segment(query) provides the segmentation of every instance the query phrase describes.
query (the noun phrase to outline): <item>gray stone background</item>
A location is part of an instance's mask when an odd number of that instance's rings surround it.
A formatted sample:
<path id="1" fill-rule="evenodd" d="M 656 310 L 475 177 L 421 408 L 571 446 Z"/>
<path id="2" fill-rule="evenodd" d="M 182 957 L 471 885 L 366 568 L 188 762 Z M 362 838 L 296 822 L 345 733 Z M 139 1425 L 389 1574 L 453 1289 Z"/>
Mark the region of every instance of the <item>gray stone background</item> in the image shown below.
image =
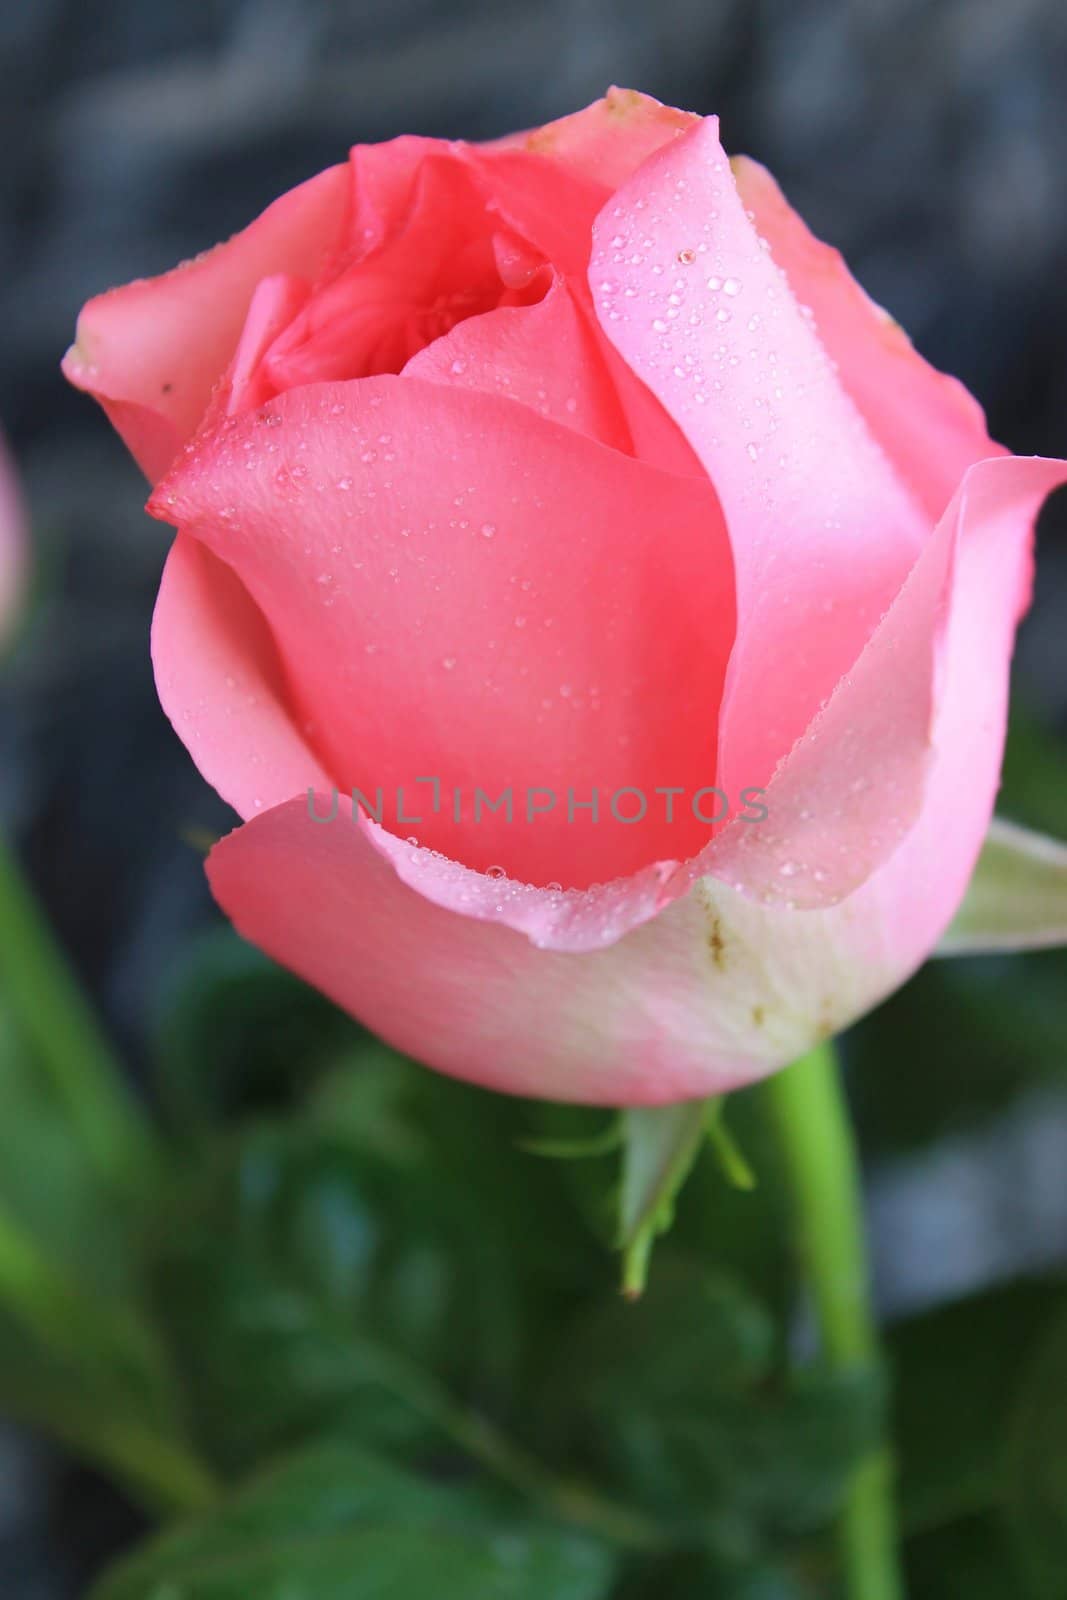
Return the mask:
<path id="1" fill-rule="evenodd" d="M 64 387 L 57 368 L 82 300 L 113 283 L 163 269 L 239 228 L 282 189 L 339 157 L 351 143 L 408 131 L 480 137 L 543 121 L 589 101 L 615 80 L 690 108 L 721 113 L 726 145 L 766 160 L 815 229 L 841 245 L 868 289 L 906 325 L 929 358 L 959 374 L 988 406 L 993 432 L 1020 452 L 1067 453 L 1067 8 L 1052 0 L 648 0 L 217 0 L 0 0 L 0 414 L 24 473 L 49 594 L 33 643 L 0 693 L 0 817 L 16 831 L 61 933 L 135 1063 L 150 1003 L 180 941 L 213 913 L 180 829 L 192 822 L 223 830 L 229 814 L 208 795 L 158 710 L 150 677 L 146 634 L 167 533 L 142 515 L 143 483 L 93 405 Z M 0 1433 L 0 1592 L 6 1600 L 54 1600 L 79 1594 L 104 1549 L 130 1531 L 126 1513 L 92 1480 L 58 1463 L 49 1451 L 10 1431 Z M 980 1259 L 986 1219 L 979 1196 L 1039 1159 L 1026 1117 L 993 1142 L 952 1149 L 935 1164 L 883 1175 L 874 1186 L 876 1241 L 884 1290 L 902 1303 L 925 1298 L 906 1262 L 944 1258 L 943 1226 L 958 1264 L 962 1228 Z M 1067 732 L 1067 516 L 1061 502 L 1044 519 L 1039 600 L 1023 634 L 1017 682 L 1046 720 Z M 1062 1171 L 1064 1111 L 1044 1106 L 1038 1112 L 1046 1172 Z M 1019 1235 L 1034 1237 L 1035 1216 L 1025 1211 Z"/>

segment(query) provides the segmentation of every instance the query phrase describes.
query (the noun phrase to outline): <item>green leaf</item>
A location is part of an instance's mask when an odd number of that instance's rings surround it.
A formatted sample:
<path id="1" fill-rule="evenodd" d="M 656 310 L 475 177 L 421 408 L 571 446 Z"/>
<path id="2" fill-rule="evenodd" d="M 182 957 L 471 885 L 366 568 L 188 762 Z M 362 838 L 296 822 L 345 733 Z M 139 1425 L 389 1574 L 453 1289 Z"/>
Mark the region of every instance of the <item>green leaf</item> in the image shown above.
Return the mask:
<path id="1" fill-rule="evenodd" d="M 1067 786 L 1067 749 L 1059 735 L 1047 727 L 1014 695 L 1009 720 L 999 799 L 1003 808 L 1027 827 L 1055 834 L 1063 825 L 1063 796 Z"/>
<path id="2" fill-rule="evenodd" d="M 229 1470 L 248 1470 L 266 1455 L 307 1438 L 324 1427 L 350 1425 L 372 1444 L 413 1448 L 437 1434 L 418 1409 L 381 1376 L 395 1350 L 411 1359 L 471 1330 L 458 1302 L 459 1267 L 450 1259 L 446 1239 L 404 1228 L 410 1197 L 402 1180 L 375 1195 L 372 1162 L 355 1163 L 345 1146 L 266 1128 L 249 1133 L 217 1171 L 178 1190 L 160 1225 L 149 1263 L 158 1312 L 185 1381 L 195 1425 L 210 1454 Z M 457 1304 L 457 1325 L 447 1325 L 452 1304 Z"/>
<path id="3" fill-rule="evenodd" d="M 937 949 L 940 955 L 997 952 L 1067 944 L 1067 844 L 994 817 L 963 903 Z"/>
<path id="4" fill-rule="evenodd" d="M 641 1294 L 645 1288 L 649 1258 L 655 1237 L 670 1228 L 675 1199 L 695 1161 L 706 1127 L 707 1103 L 701 1100 L 662 1107 L 629 1109 L 623 1113 L 623 1166 L 619 1205 L 619 1244 L 624 1254 L 623 1289 L 630 1298 Z"/>
<path id="5" fill-rule="evenodd" d="M 584 1160 L 609 1154 L 621 1146 L 623 1138 L 622 1117 L 618 1114 L 612 1117 L 607 1127 L 599 1133 L 585 1137 L 549 1137 L 527 1138 L 520 1141 L 520 1148 L 530 1154 L 557 1160 Z"/>
<path id="6" fill-rule="evenodd" d="M 178 1130 L 197 1131 L 245 1112 L 288 1106 L 305 1093 L 323 1071 L 365 1041 L 369 1037 L 335 1006 L 242 940 L 228 927 L 205 933 L 186 950 L 169 985 L 155 1025 L 157 1074 L 161 1099 Z"/>
<path id="7" fill-rule="evenodd" d="M 436 1386 L 425 1386 L 429 1373 L 482 1410 L 515 1405 L 522 1390 L 524 1363 L 541 1357 L 543 1324 L 590 1290 L 584 1266 L 569 1280 L 576 1248 L 559 1223 L 559 1244 L 547 1249 L 539 1228 L 555 1226 L 528 1174 L 540 1178 L 544 1164 L 516 1153 L 513 1140 L 488 1138 L 468 1121 L 464 1148 L 445 1158 L 441 1145 L 409 1148 L 394 1128 L 385 1141 L 372 1131 L 364 1144 L 351 1134 L 336 1094 L 330 1120 L 319 1105 L 307 1120 L 251 1128 L 223 1149 L 208 1170 L 184 1175 L 153 1230 L 148 1264 L 157 1308 L 185 1382 L 199 1434 L 215 1460 L 229 1469 L 247 1469 L 266 1454 L 305 1439 L 323 1427 L 345 1428 L 376 1447 L 413 1449 L 442 1444 Z M 529 1229 L 533 1204 L 539 1229 Z"/>
<path id="8" fill-rule="evenodd" d="M 1025 1281 L 965 1299 L 904 1322 L 889 1330 L 888 1351 L 894 1400 L 894 1436 L 898 1465 L 902 1519 L 906 1530 L 931 1529 L 966 1515 L 996 1508 L 1003 1496 L 1005 1441 L 1020 1369 L 1040 1341 L 1041 1332 L 1060 1307 L 1067 1307 L 1067 1285 Z"/>
<path id="9" fill-rule="evenodd" d="M 327 1446 L 298 1457 L 252 1482 L 216 1513 L 148 1544 L 95 1587 L 91 1600 L 242 1600 L 409 1600 L 421 1595 L 447 1600 L 602 1600 L 613 1576 L 609 1553 L 590 1541 L 543 1527 L 504 1522 L 471 1491 L 427 1484 L 362 1452 Z"/>
<path id="10" fill-rule="evenodd" d="M 1039 1600 L 1063 1600 L 1067 1593 L 1067 1304 L 1046 1326 L 1036 1347 L 1025 1364 L 1011 1416 L 1006 1456 L 1006 1511 L 1019 1562 Z"/>
<path id="11" fill-rule="evenodd" d="M 677 1256 L 668 1245 L 646 1295 L 636 1305 L 619 1302 L 599 1306 L 580 1320 L 557 1355 L 557 1368 L 540 1403 L 545 1451 L 577 1465 L 617 1496 L 634 1503 L 675 1528 L 678 1537 L 709 1539 L 721 1554 L 746 1557 L 768 1534 L 817 1526 L 834 1510 L 850 1467 L 878 1437 L 882 1410 L 880 1389 L 869 1380 L 812 1373 L 794 1377 L 783 1370 L 777 1331 L 772 1318 L 735 1284 Z"/>
<path id="12" fill-rule="evenodd" d="M 993 1516 L 975 1516 L 957 1522 L 909 1541 L 906 1548 L 907 1600 L 994 1600 L 1036 1600 L 1016 1562 L 1001 1521 Z"/>
<path id="13" fill-rule="evenodd" d="M 704 1551 L 682 1553 L 666 1558 L 630 1566 L 617 1590 L 612 1590 L 612 1600 L 699 1600 L 780 1600 L 816 1600 L 823 1593 L 801 1584 L 800 1580 L 779 1567 L 761 1560 L 736 1562 L 725 1561 Z"/>

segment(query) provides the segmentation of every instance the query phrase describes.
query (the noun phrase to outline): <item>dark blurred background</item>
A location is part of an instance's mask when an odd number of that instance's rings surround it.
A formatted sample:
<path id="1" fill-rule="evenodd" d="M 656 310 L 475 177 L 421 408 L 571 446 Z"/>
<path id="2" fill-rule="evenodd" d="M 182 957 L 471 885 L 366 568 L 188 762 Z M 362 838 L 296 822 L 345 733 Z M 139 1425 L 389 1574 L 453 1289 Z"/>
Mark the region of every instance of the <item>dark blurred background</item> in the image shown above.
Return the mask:
<path id="1" fill-rule="evenodd" d="M 766 161 L 812 226 L 844 249 L 857 274 L 935 363 L 958 374 L 987 406 L 993 432 L 1020 453 L 1067 454 L 1067 10 L 1056 0 L 712 0 L 326 0 L 200 0 L 195 6 L 127 0 L 0 0 L 0 323 L 3 329 L 0 414 L 25 479 L 38 550 L 34 623 L 0 690 L 0 818 L 16 835 L 60 932 L 137 1070 L 155 1003 L 185 941 L 214 916 L 187 829 L 227 829 L 229 815 L 200 781 L 156 706 L 147 650 L 148 624 L 168 531 L 143 516 L 144 483 L 98 411 L 61 382 L 58 365 L 82 301 L 111 284 L 162 270 L 240 228 L 284 188 L 341 157 L 349 145 L 410 131 L 481 138 L 545 121 L 592 100 L 613 80 L 722 119 L 725 144 Z M 857 1095 L 873 1154 L 872 1199 L 880 1295 L 890 1310 L 975 1284 L 1038 1257 L 1067 1259 L 1067 1206 L 1062 1185 L 1067 1118 L 1063 1059 L 1027 1077 L 1019 1095 L 1000 1094 L 1015 1072 L 1014 1003 L 1003 990 L 998 1051 L 974 1080 L 963 1022 L 968 991 L 1000 978 L 1053 1023 L 1025 1051 L 1067 1054 L 1061 965 L 1043 956 L 1011 977 L 996 963 L 930 979 L 860 1031 L 852 1055 L 905 1060 L 924 1015 L 947 1067 L 940 1143 L 916 1149 L 905 1109 L 865 1077 Z M 20 1433 L 0 1428 L 0 1591 L 6 1600 L 53 1600 L 80 1593 L 85 1574 L 128 1525 L 116 1499 Z M 1037 603 L 1024 631 L 1015 685 L 1026 741 L 1010 768 L 1027 819 L 1067 836 L 1056 739 L 1067 732 L 1067 518 L 1062 502 L 1044 517 Z M 989 1074 L 1007 1113 L 981 1120 Z M 944 1011 L 944 983 L 958 985 L 962 1012 Z"/>

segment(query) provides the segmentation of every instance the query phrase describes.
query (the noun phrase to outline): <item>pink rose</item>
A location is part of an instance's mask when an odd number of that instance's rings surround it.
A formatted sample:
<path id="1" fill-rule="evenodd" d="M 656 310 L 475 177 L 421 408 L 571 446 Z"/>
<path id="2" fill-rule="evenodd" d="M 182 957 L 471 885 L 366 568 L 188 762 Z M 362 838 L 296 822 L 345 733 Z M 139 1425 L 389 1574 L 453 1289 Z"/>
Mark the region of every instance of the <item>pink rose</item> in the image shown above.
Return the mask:
<path id="1" fill-rule="evenodd" d="M 655 1103 L 720 1092 L 780 1067 L 878 1001 L 927 957 L 962 898 L 992 811 L 1005 725 L 1009 656 L 1030 583 L 1032 519 L 1066 464 L 1010 457 L 988 438 L 981 410 L 959 384 L 931 369 L 789 207 L 764 169 L 723 155 L 716 124 L 616 90 L 575 117 L 485 147 L 410 137 L 367 148 L 282 197 L 242 234 L 173 273 L 105 294 L 85 307 L 66 374 L 96 395 L 156 486 L 149 509 L 178 528 L 154 616 L 153 653 L 162 703 L 201 771 L 246 821 L 210 855 L 213 892 L 242 932 L 401 1048 L 446 1072 L 526 1095 L 609 1104 Z"/>

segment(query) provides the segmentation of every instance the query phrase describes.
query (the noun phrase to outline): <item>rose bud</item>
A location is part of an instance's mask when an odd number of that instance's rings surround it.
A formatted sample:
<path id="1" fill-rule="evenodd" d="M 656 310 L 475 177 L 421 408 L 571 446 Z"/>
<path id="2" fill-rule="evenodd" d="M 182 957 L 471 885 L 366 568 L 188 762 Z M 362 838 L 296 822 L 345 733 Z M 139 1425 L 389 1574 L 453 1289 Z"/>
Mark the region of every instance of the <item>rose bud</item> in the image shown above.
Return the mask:
<path id="1" fill-rule="evenodd" d="M 985 835 L 998 782 L 1014 629 L 1029 597 L 1032 519 L 1066 464 L 1011 456 L 989 439 L 981 410 L 958 383 L 931 368 L 791 209 L 762 167 L 723 154 L 716 123 L 619 90 L 582 113 L 490 146 L 407 137 L 367 148 L 285 195 L 241 234 L 193 262 L 88 303 L 65 372 L 97 397 L 156 487 L 149 508 L 178 529 L 154 614 L 153 655 L 162 704 L 202 773 L 245 821 L 210 854 L 211 887 L 242 933 L 401 1049 L 445 1072 L 524 1095 L 605 1104 L 652 1104 L 722 1092 L 781 1067 L 876 1003 L 926 959 L 961 901 Z"/>

